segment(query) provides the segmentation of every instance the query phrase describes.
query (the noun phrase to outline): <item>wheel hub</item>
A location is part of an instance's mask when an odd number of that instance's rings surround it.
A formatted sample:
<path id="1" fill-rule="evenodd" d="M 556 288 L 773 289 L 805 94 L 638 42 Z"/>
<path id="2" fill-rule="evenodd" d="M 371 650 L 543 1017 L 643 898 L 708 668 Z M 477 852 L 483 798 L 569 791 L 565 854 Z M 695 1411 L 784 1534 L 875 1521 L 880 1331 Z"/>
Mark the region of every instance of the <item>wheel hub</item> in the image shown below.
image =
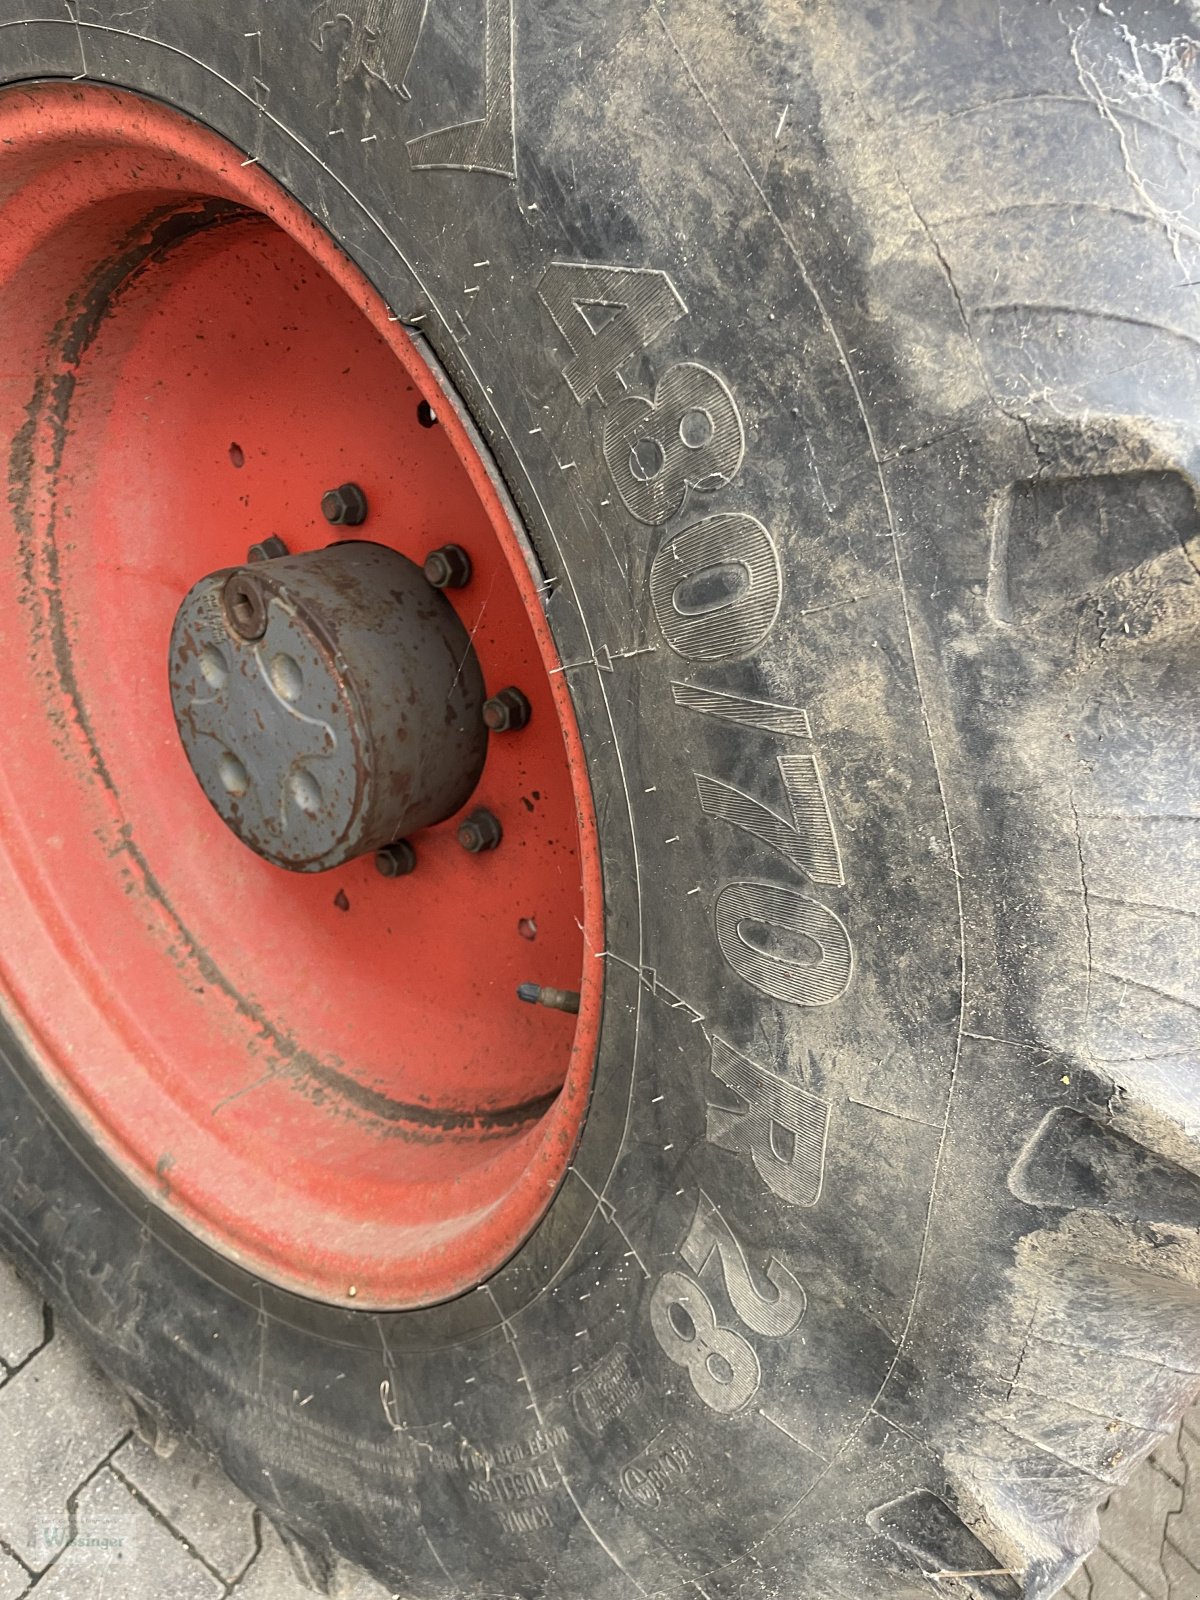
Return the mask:
<path id="1" fill-rule="evenodd" d="M 334 1304 L 393 1309 L 433 1304 L 482 1283 L 526 1241 L 565 1177 L 586 1111 L 599 1031 L 606 942 L 597 830 L 568 675 L 553 644 L 539 564 L 472 429 L 425 348 L 319 227 L 244 153 L 160 105 L 82 84 L 46 84 L 0 94 L 0 428 L 10 441 L 0 604 L 10 667 L 0 678 L 0 918 L 0 1009 L 98 1151 L 147 1199 L 255 1277 Z"/>
<path id="2" fill-rule="evenodd" d="M 279 867 L 306 872 L 325 871 L 386 847 L 411 832 L 442 821 L 462 806 L 476 785 L 486 757 L 483 676 L 467 631 L 450 605 L 412 561 L 392 549 L 366 542 L 351 542 L 211 573 L 192 586 L 181 605 L 171 634 L 169 668 L 173 711 L 187 758 L 205 794 L 226 825 L 253 851 Z"/>

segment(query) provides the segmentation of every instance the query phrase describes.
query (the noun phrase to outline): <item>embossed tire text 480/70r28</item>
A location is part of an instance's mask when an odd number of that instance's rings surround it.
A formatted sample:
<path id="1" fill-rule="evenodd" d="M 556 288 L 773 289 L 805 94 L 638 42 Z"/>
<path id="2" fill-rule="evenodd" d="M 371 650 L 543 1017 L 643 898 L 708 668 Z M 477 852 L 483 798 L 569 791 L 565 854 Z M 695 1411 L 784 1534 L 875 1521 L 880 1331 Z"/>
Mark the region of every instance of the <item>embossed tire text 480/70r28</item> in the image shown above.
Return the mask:
<path id="1" fill-rule="evenodd" d="M 1200 1382 L 1200 949 L 1198 945 L 1200 50 L 1178 5 L 919 4 L 356 0 L 85 0 L 63 12 L 0 0 L 0 400 L 8 462 L 0 695 L 0 1242 L 70 1318 L 147 1419 L 211 1449 L 319 1575 L 337 1550 L 413 1596 L 1050 1600 L 1095 1544 L 1095 1508 L 1174 1425 Z"/>

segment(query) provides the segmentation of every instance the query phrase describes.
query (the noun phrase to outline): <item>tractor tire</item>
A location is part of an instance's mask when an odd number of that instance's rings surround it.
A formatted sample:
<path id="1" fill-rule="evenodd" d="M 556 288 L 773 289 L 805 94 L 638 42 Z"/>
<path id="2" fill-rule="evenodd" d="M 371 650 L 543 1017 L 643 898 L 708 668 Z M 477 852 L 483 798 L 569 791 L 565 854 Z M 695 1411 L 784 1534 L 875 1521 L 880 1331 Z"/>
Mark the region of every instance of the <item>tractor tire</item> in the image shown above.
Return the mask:
<path id="1" fill-rule="evenodd" d="M 578 871 L 593 827 L 603 916 L 560 919 L 582 949 L 579 1024 L 529 1008 L 587 1060 L 486 1106 L 470 1126 L 505 1149 L 514 1125 L 570 1107 L 528 1223 L 448 1262 L 433 1219 L 402 1293 L 290 1269 L 277 1271 L 187 1208 L 204 1163 L 167 1141 L 143 1172 L 91 1102 L 188 1043 L 154 998 L 174 984 L 198 1019 L 250 992 L 210 1070 L 247 1084 L 238 1108 L 264 1169 L 224 1195 L 240 1240 L 262 1207 L 287 1230 L 292 1163 L 369 1136 L 380 1161 L 437 1161 L 463 1129 L 325 1063 L 286 1010 L 359 992 L 339 953 L 369 897 L 370 861 L 321 875 L 322 955 L 296 916 L 271 939 L 278 968 L 301 952 L 286 1002 L 183 936 L 189 913 L 163 887 L 186 873 L 206 917 L 284 876 L 250 855 L 198 793 L 170 845 L 155 834 L 157 760 L 125 761 L 98 666 L 81 690 L 75 658 L 123 651 L 121 604 L 53 607 L 94 532 L 84 516 L 31 533 L 24 507 L 57 491 L 37 440 L 73 448 L 108 307 L 134 303 L 150 256 L 112 250 L 80 298 L 59 252 L 36 294 L 62 293 L 40 369 L 11 353 L 35 319 L 0 261 L 10 532 L 0 594 L 6 665 L 0 885 L 0 1240 L 149 1419 L 206 1447 L 322 1575 L 339 1552 L 406 1596 L 1049 1600 L 1056 1592 L 1107 1600 L 1096 1512 L 1175 1431 L 1200 1386 L 1200 363 L 1200 27 L 1186 4 L 707 0 L 78 0 L 66 7 L 0 0 L 0 190 L 9 226 L 38 231 L 33 145 L 76 127 L 74 165 L 128 178 L 122 236 L 214 261 L 250 212 L 302 214 L 321 259 L 343 261 L 444 388 L 443 422 L 486 463 L 472 482 L 519 525 L 555 653 L 529 726 L 579 725 Z M 167 642 L 184 554 L 179 496 L 124 481 L 119 528 L 163 523 L 143 563 L 103 562 L 169 610 L 141 696 L 167 716 Z M 125 1055 L 79 1031 L 53 1054 L 43 1041 L 75 1005 L 76 967 L 35 953 L 83 940 L 79 895 L 124 872 L 87 969 L 131 1023 Z M 174 118 L 194 129 L 186 171 L 221 170 L 211 192 L 156 165 L 153 196 L 111 130 L 136 126 L 146 148 Z M 386 1024 L 402 1042 L 413 1007 L 431 1008 L 430 1049 L 457 1035 L 460 1010 L 390 972 Z M 299 386 L 288 425 L 306 440 L 330 365 Z M 513 861 L 529 797 L 470 869 Z M 137 413 L 149 420 L 191 369 L 186 349 Z M 341 1172 L 338 1206 L 376 1181 L 370 1154 Z M 422 834 L 391 904 L 421 892 Z M 317 1212 L 306 1236 L 315 1274 L 331 1258 Z M 141 918 L 145 956 L 125 963 L 125 923 Z M 278 1131 L 293 1093 L 312 1136 Z M 1182 1557 L 1162 1594 L 1198 1594 Z M 478 908 L 468 888 L 445 910 L 467 924 Z M 204 350 L 226 335 L 214 301 Z"/>

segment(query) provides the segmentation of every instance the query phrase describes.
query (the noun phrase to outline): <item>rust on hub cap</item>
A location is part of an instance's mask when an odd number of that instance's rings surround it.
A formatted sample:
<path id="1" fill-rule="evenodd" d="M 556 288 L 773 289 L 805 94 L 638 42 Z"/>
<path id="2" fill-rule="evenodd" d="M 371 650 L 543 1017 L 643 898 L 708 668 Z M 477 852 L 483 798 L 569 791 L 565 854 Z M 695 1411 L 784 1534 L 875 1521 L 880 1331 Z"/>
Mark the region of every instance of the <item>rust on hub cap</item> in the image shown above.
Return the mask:
<path id="1" fill-rule="evenodd" d="M 478 780 L 487 751 L 482 673 L 468 633 L 447 600 L 430 586 L 419 567 L 395 550 L 365 542 L 353 542 L 205 576 L 184 596 L 170 641 L 170 685 L 176 723 L 190 764 L 208 800 L 241 841 L 276 866 L 307 872 L 329 870 L 451 816 L 467 800 Z"/>
<path id="2" fill-rule="evenodd" d="M 483 1283 L 528 1239 L 567 1173 L 588 1103 L 604 980 L 603 893 L 595 818 L 570 683 L 552 639 L 535 557 L 491 465 L 425 347 L 308 213 L 242 152 L 164 105 L 81 83 L 43 84 L 0 93 L 0 426 L 16 441 L 0 513 L 13 559 L 0 565 L 0 618 L 12 647 L 0 690 L 7 759 L 0 769 L 0 1003 L 55 1092 L 140 1195 L 261 1281 L 357 1310 L 429 1306 Z M 518 684 L 532 712 L 521 732 L 486 735 L 479 674 L 496 689 Z M 528 980 L 581 993 L 578 1015 L 516 998 Z M 456 832 L 473 812 L 485 812 L 501 847 L 471 853 Z M 345 533 L 365 514 L 371 542 L 330 544 L 330 490 Z"/>

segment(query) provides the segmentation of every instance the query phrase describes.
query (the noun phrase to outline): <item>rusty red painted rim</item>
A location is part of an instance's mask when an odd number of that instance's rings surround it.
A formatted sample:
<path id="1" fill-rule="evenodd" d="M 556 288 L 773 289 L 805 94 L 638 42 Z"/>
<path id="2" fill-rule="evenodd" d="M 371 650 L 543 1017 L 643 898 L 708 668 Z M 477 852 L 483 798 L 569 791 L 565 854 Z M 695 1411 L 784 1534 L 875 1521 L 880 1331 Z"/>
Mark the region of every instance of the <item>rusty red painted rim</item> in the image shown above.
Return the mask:
<path id="1" fill-rule="evenodd" d="M 534 1228 L 564 1174 L 583 1122 L 600 1026 L 602 911 L 597 834 L 579 734 L 547 622 L 539 570 L 471 430 L 412 335 L 331 239 L 259 166 L 199 125 L 157 104 L 95 86 L 46 84 L 0 96 L 0 341 L 0 401 L 9 448 L 8 527 L 0 590 L 8 669 L 0 678 L 5 757 L 0 774 L 0 980 L 5 1008 L 41 1068 L 105 1152 L 163 1207 L 255 1274 L 310 1296 L 372 1308 L 426 1305 L 465 1291 L 501 1266 Z M 448 594 L 472 634 L 489 689 L 518 684 L 534 708 L 527 728 L 491 739 L 483 777 L 468 806 L 486 804 L 505 826 L 503 847 L 474 857 L 457 845 L 454 818 L 417 836 L 418 871 L 390 882 L 365 858 L 311 877 L 284 872 L 249 853 L 207 806 L 175 735 L 164 662 L 171 622 L 182 595 L 203 572 L 244 561 L 249 543 L 277 533 L 298 553 L 330 542 L 320 493 L 348 479 L 362 483 L 371 506 L 369 537 L 416 559 L 451 539 L 471 552 L 471 585 Z M 516 986 L 529 981 L 581 992 L 578 1017 L 518 1003 Z"/>

